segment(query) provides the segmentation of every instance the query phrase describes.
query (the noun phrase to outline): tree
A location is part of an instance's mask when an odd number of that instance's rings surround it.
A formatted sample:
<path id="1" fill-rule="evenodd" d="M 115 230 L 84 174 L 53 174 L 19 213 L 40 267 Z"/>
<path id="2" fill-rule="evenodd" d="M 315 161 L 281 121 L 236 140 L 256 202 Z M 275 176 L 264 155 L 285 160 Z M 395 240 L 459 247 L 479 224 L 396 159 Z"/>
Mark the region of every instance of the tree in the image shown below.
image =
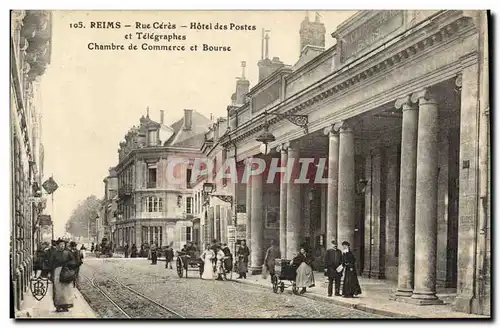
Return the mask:
<path id="1" fill-rule="evenodd" d="M 88 197 L 75 208 L 66 224 L 66 231 L 70 234 L 76 237 L 89 237 L 89 229 L 90 231 L 90 236 L 95 235 L 96 227 L 96 219 L 98 215 L 101 206 L 101 202 L 96 196 L 92 195 Z"/>

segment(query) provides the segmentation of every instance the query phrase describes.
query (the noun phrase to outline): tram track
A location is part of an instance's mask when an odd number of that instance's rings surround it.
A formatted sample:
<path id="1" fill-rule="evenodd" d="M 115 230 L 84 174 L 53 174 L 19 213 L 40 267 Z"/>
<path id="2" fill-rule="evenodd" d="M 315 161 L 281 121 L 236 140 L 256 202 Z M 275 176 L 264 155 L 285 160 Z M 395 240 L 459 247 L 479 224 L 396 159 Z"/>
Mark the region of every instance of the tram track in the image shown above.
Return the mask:
<path id="1" fill-rule="evenodd" d="M 87 267 L 86 270 L 90 271 L 92 276 L 84 276 L 88 284 L 89 288 L 84 288 L 81 292 L 88 301 L 96 307 L 96 311 L 106 318 L 121 318 L 144 319 L 156 318 L 171 319 L 184 319 L 182 315 L 136 290 L 122 283 L 114 277 L 109 277 L 109 274 L 103 274 Z M 91 291 L 95 291 L 104 298 L 99 298 Z"/>

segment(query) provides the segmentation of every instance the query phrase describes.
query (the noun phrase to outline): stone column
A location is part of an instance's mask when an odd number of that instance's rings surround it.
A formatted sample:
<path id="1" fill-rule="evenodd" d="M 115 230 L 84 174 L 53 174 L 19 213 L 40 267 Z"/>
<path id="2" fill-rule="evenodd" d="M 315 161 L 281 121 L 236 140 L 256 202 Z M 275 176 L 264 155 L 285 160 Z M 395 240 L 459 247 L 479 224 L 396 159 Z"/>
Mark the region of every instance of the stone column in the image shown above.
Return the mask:
<path id="1" fill-rule="evenodd" d="M 301 185 L 296 183 L 294 181 L 299 175 L 300 168 L 299 162 L 299 150 L 297 144 L 290 144 L 288 150 L 288 155 L 289 163 L 294 163 L 291 165 L 287 165 L 287 174 L 290 180 L 287 186 L 287 201 L 286 244 L 287 248 L 286 253 L 286 259 L 292 259 L 297 254 L 301 235 L 301 213 L 302 208 L 301 204 Z"/>
<path id="2" fill-rule="evenodd" d="M 353 244 L 354 240 L 355 212 L 355 186 L 354 145 L 354 135 L 351 127 L 347 124 L 344 121 L 340 128 L 339 157 L 338 198 L 338 237 L 339 243 L 346 241 Z"/>
<path id="3" fill-rule="evenodd" d="M 386 163 L 387 167 L 386 176 L 386 198 L 385 202 L 386 214 L 385 228 L 386 232 L 385 249 L 385 277 L 392 280 L 392 279 L 396 280 L 398 275 L 397 272 L 398 258 L 396 254 L 396 241 L 398 218 L 398 193 L 397 186 L 399 182 L 398 177 L 398 150 L 397 146 L 391 146 L 386 149 Z"/>
<path id="4" fill-rule="evenodd" d="M 403 110 L 402 129 L 401 162 L 400 165 L 400 191 L 399 222 L 398 263 L 398 286 L 396 296 L 405 297 L 410 297 L 413 291 L 414 275 L 415 235 L 415 195 L 417 147 L 418 117 L 418 110 L 412 105 L 410 96 L 406 96 L 396 101 L 395 107 Z"/>
<path id="5" fill-rule="evenodd" d="M 480 313 L 482 300 L 479 298 L 478 287 L 480 281 L 478 275 L 477 251 L 480 246 L 478 242 L 478 234 L 479 214 L 482 208 L 478 207 L 479 181 L 479 160 L 478 156 L 480 152 L 479 145 L 480 128 L 479 124 L 480 110 L 479 96 L 480 88 L 478 81 L 479 70 L 477 65 L 473 64 L 463 69 L 462 74 L 457 78 L 456 85 L 461 89 L 460 112 L 460 148 L 459 155 L 460 159 L 459 178 L 459 201 L 458 246 L 457 295 L 454 305 L 454 310 L 471 313 Z"/>
<path id="6" fill-rule="evenodd" d="M 262 268 L 264 252 L 263 238 L 264 226 L 262 211 L 263 189 L 263 179 L 262 174 L 252 176 L 252 183 L 251 192 L 252 196 L 251 215 L 252 219 L 251 228 L 251 265 L 250 272 L 253 274 L 260 273 Z"/>
<path id="7" fill-rule="evenodd" d="M 329 138 L 328 163 L 328 174 L 327 197 L 326 232 L 326 237 L 325 244 L 328 249 L 332 241 L 335 240 L 339 243 L 337 239 L 338 219 L 338 189 L 339 167 L 339 136 L 338 131 L 333 125 L 325 129 L 324 132 Z"/>
<path id="8" fill-rule="evenodd" d="M 252 195 L 252 185 L 251 181 L 252 181 L 251 177 L 248 177 L 248 179 L 246 187 L 246 216 L 247 214 L 246 223 L 246 243 L 249 249 L 251 250 L 251 217 Z M 252 164 L 248 164 L 248 162 L 252 163 L 249 160 L 246 165 L 250 165 Z M 246 169 L 249 171 L 249 168 Z"/>
<path id="9" fill-rule="evenodd" d="M 280 185 L 280 219 L 279 238 L 281 257 L 286 259 L 287 241 L 287 217 L 286 219 L 287 211 L 287 195 L 288 181 L 286 181 L 286 172 L 281 174 Z M 281 153 L 281 167 L 286 167 L 288 160 L 288 144 L 286 143 L 279 146 L 277 150 Z"/>
<path id="10" fill-rule="evenodd" d="M 417 164 L 415 208 L 415 250 L 415 265 L 414 290 L 411 299 L 419 305 L 443 303 L 436 297 L 436 269 L 437 235 L 437 216 L 438 164 L 437 160 L 438 148 L 439 116 L 436 99 L 427 89 L 412 94 L 412 102 L 418 102 L 419 106 L 418 138 L 417 149 Z"/>

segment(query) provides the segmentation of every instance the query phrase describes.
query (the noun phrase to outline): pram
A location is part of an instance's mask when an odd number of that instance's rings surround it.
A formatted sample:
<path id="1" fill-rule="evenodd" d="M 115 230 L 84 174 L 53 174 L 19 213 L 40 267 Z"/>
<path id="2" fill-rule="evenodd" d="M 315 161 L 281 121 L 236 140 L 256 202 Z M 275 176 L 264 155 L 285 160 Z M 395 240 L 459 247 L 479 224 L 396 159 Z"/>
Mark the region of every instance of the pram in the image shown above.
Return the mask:
<path id="1" fill-rule="evenodd" d="M 292 261 L 288 260 L 277 259 L 275 266 L 275 274 L 272 279 L 273 292 L 278 293 L 278 292 L 283 293 L 284 289 L 288 287 L 292 287 L 292 292 L 297 295 L 298 289 L 295 282 L 296 278 L 296 272 L 297 268 L 296 268 Z M 288 280 L 288 283 L 284 282 Z"/>

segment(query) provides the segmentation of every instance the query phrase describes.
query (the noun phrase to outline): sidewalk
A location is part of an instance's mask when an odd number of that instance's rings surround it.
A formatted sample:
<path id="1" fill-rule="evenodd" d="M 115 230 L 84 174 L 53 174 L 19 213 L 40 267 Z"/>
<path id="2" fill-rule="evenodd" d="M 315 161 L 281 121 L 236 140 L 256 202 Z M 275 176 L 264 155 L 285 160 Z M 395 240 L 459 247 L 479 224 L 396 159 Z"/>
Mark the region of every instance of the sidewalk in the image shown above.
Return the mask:
<path id="1" fill-rule="evenodd" d="M 421 306 L 395 301 L 393 295 L 396 286 L 392 283 L 384 280 L 371 279 L 358 277 L 362 290 L 362 294 L 355 298 L 328 297 L 326 279 L 322 272 L 314 272 L 316 286 L 310 289 L 302 296 L 312 299 L 331 302 L 337 305 L 356 309 L 367 312 L 391 317 L 404 318 L 437 318 L 486 319 L 490 317 L 453 311 L 451 304 L 454 298 L 453 294 L 438 293 L 438 297 L 446 303 L 442 305 Z M 246 279 L 242 279 L 234 280 L 240 283 L 255 285 L 268 288 L 271 293 L 273 292 L 269 277 L 265 281 L 260 275 L 250 276 Z M 284 293 L 291 293 L 291 288 L 286 288 Z"/>
<path id="2" fill-rule="evenodd" d="M 67 312 L 58 312 L 57 313 L 52 301 L 52 284 L 50 284 L 46 295 L 42 300 L 38 301 L 34 298 L 30 290 L 26 292 L 25 297 L 21 305 L 21 310 L 17 311 L 15 315 L 16 319 L 90 319 L 99 318 L 90 307 L 78 289 L 74 288 L 74 298 L 73 302 L 74 306 Z"/>

